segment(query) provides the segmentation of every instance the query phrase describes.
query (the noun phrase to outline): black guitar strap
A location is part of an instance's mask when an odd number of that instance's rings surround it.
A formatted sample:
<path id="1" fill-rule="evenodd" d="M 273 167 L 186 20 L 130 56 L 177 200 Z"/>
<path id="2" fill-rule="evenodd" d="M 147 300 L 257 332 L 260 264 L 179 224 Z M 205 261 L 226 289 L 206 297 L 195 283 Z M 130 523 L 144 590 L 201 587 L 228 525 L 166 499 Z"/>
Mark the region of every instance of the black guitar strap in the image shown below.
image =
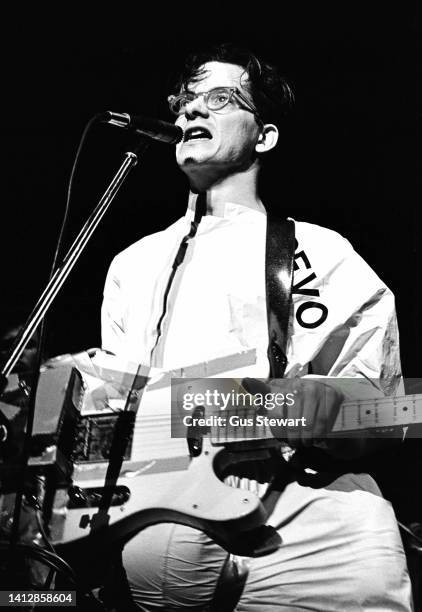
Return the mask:
<path id="1" fill-rule="evenodd" d="M 265 264 L 267 315 L 269 337 L 268 354 L 271 378 L 283 378 L 287 363 L 287 348 L 292 300 L 292 288 L 295 245 L 295 233 L 294 222 L 289 219 L 281 220 L 267 214 L 266 260 Z"/>

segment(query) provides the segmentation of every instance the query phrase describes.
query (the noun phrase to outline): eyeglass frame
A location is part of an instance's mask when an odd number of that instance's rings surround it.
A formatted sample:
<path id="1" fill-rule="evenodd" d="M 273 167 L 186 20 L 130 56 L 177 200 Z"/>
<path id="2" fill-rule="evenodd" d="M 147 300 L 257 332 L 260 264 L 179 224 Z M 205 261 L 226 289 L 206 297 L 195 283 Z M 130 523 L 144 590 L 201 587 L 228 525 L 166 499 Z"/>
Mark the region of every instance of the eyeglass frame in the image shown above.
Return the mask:
<path id="1" fill-rule="evenodd" d="M 177 116 L 181 116 L 185 111 L 178 113 L 172 109 L 172 103 L 178 98 L 188 95 L 193 96 L 189 101 L 191 102 L 197 99 L 198 97 L 203 96 L 204 102 L 208 110 L 215 112 L 224 108 L 231 102 L 233 97 L 242 109 L 252 112 L 260 125 L 264 125 L 256 108 L 242 93 L 237 87 L 223 86 L 218 86 L 206 91 L 197 93 L 186 91 L 177 95 L 170 95 L 167 99 L 171 112 Z M 220 89 L 229 91 L 229 96 L 227 101 L 224 105 L 217 109 L 209 108 L 208 103 L 209 95 L 214 91 Z"/>

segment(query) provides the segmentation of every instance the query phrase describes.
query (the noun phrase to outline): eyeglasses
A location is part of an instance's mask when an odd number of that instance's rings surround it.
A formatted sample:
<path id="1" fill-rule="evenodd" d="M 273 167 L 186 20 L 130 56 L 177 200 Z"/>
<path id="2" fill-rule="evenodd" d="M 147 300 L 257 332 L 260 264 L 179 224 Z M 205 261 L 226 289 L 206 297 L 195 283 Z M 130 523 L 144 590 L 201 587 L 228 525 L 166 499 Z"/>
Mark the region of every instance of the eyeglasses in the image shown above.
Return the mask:
<path id="1" fill-rule="evenodd" d="M 253 104 L 236 88 L 230 87 L 217 87 L 205 92 L 201 92 L 197 94 L 189 91 L 185 91 L 178 95 L 170 95 L 168 98 L 169 108 L 175 115 L 179 116 L 185 113 L 187 104 L 203 95 L 203 99 L 208 109 L 214 111 L 220 110 L 225 107 L 234 100 L 242 108 L 253 113 L 259 122 L 262 123 L 257 110 Z"/>

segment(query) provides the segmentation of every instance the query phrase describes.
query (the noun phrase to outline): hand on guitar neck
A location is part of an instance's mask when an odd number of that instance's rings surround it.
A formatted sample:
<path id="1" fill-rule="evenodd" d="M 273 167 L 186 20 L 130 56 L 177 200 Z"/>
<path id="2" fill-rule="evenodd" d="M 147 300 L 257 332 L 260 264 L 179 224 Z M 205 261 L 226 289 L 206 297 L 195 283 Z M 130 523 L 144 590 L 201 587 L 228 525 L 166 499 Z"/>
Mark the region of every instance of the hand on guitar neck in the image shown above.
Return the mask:
<path id="1" fill-rule="evenodd" d="M 265 411 L 269 418 L 268 422 L 274 437 L 288 443 L 291 447 L 296 449 L 314 447 L 320 448 L 337 460 L 352 460 L 380 449 L 384 449 L 387 444 L 396 444 L 398 440 L 390 440 L 375 438 L 367 435 L 365 431 L 357 431 L 355 435 L 337 437 L 330 435 L 344 401 L 344 397 L 340 390 L 324 383 L 321 379 L 317 380 L 305 378 L 283 379 L 272 379 L 266 382 L 257 379 L 245 378 L 242 382 L 242 386 L 250 393 L 264 396 L 268 394 L 281 394 L 292 399 L 279 406 L 275 401 L 275 407 L 270 411 Z"/>

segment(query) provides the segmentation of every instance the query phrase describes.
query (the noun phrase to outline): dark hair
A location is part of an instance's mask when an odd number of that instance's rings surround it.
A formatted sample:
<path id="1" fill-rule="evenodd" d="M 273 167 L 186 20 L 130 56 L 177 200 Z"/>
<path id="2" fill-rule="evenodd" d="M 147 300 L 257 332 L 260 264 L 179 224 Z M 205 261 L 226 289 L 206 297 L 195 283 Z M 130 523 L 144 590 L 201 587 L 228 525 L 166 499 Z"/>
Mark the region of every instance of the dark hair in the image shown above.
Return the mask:
<path id="1" fill-rule="evenodd" d="M 236 46 L 231 43 L 224 43 L 209 48 L 201 52 L 193 53 L 187 57 L 184 67 L 176 84 L 177 91 L 188 88 L 189 83 L 201 81 L 205 73 L 203 66 L 206 62 L 215 61 L 234 64 L 243 67 L 248 77 L 245 87 L 249 92 L 261 118 L 264 123 L 279 123 L 291 108 L 294 101 L 294 95 L 288 83 L 279 73 L 276 67 L 268 63 L 261 61 L 250 51 Z"/>

